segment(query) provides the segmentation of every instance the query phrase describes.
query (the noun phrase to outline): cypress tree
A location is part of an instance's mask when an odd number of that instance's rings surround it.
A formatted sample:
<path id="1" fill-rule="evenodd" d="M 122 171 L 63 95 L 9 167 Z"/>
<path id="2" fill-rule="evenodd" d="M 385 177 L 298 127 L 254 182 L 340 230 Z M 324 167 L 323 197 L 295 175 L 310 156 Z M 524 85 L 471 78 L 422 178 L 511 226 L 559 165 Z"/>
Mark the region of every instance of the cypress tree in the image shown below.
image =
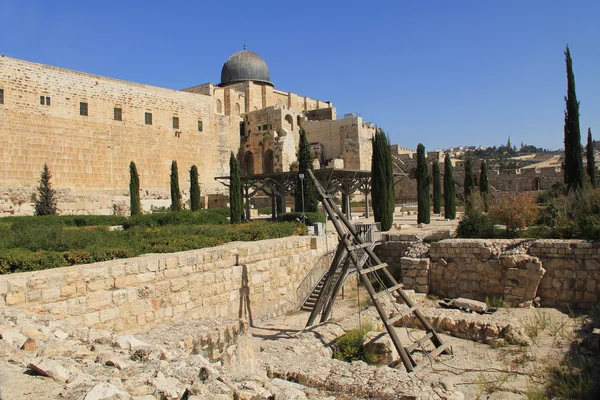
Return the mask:
<path id="1" fill-rule="evenodd" d="M 472 167 L 471 158 L 467 156 L 465 164 L 464 187 L 464 192 L 465 202 L 468 203 L 469 196 L 472 192 L 475 185 L 474 183 L 474 179 L 472 171 Z"/>
<path id="2" fill-rule="evenodd" d="M 388 139 L 385 134 L 381 129 L 377 129 L 373 141 L 373 151 L 371 171 L 371 188 L 373 212 L 374 216 L 376 222 L 380 222 L 382 231 L 388 231 L 392 227 L 395 204 L 393 185 L 393 173 L 391 149 Z"/>
<path id="3" fill-rule="evenodd" d="M 178 171 L 177 162 L 173 159 L 171 167 L 170 183 L 171 195 L 171 211 L 181 211 L 181 196 L 179 188 Z"/>
<path id="4" fill-rule="evenodd" d="M 442 185 L 441 187 L 441 174 L 438 161 L 437 160 L 433 162 L 432 170 L 433 176 L 433 211 L 436 215 L 441 213 Z"/>
<path id="5" fill-rule="evenodd" d="M 452 165 L 450 155 L 446 153 L 444 165 L 444 210 L 445 218 L 450 219 L 456 219 L 456 192 Z"/>
<path id="6" fill-rule="evenodd" d="M 487 163 L 482 159 L 480 170 L 480 183 L 479 190 L 484 203 L 484 208 L 486 212 L 488 209 L 489 183 L 488 180 Z"/>
<path id="7" fill-rule="evenodd" d="M 39 216 L 48 215 L 57 215 L 55 192 L 52 188 L 51 181 L 52 176 L 46 163 L 45 162 L 38 187 L 38 193 L 35 205 L 35 215 Z"/>
<path id="8" fill-rule="evenodd" d="M 566 105 L 564 129 L 565 160 L 564 164 L 565 174 L 565 183 L 569 191 L 583 188 L 584 177 L 582 156 L 581 151 L 581 141 L 579 119 L 579 104 L 576 96 L 575 83 L 569 47 L 567 46 L 565 53 L 568 85 L 567 94 L 565 98 Z"/>
<path id="9" fill-rule="evenodd" d="M 196 166 L 192 165 L 190 172 L 190 207 L 192 211 L 200 210 L 201 206 L 200 197 L 200 191 L 198 179 L 198 170 Z"/>
<path id="10" fill-rule="evenodd" d="M 237 161 L 232 151 L 231 152 L 229 165 L 230 169 L 230 224 L 238 224 L 242 222 L 243 206 L 242 193 L 241 172 Z"/>
<path id="11" fill-rule="evenodd" d="M 593 189 L 596 185 L 595 170 L 595 161 L 594 156 L 593 141 L 591 132 L 591 128 L 588 128 L 588 134 L 586 150 L 587 166 L 587 172 Z"/>
<path id="12" fill-rule="evenodd" d="M 130 194 L 130 212 L 132 216 L 139 215 L 141 212 L 140 196 L 139 177 L 136 165 L 132 160 L 129 167 L 130 171 L 130 182 L 129 186 Z"/>
<path id="13" fill-rule="evenodd" d="M 318 211 L 318 197 L 316 189 L 313 182 L 307 172 L 308 169 L 313 170 L 313 159 L 310 151 L 310 147 L 304 129 L 301 129 L 298 156 L 299 173 L 304 174 L 304 179 L 297 178 L 297 184 L 295 194 L 295 212 L 314 212 Z M 304 199 L 304 209 L 302 202 L 303 197 Z"/>
<path id="14" fill-rule="evenodd" d="M 430 189 L 431 177 L 429 176 L 424 146 L 422 144 L 418 144 L 417 149 L 417 167 L 416 171 L 417 189 L 418 210 L 417 223 L 421 223 L 430 224 Z"/>

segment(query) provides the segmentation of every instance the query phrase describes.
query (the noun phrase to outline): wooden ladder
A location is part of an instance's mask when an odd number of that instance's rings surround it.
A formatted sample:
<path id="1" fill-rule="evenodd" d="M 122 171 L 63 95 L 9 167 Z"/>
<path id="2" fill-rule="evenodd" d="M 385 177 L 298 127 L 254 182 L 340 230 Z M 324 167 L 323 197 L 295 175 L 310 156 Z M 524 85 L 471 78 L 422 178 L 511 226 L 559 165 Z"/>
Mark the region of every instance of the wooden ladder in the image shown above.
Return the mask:
<path id="1" fill-rule="evenodd" d="M 332 200 L 315 177 L 311 169 L 307 171 L 322 199 L 322 203 L 327 214 L 333 224 L 340 239 L 333 261 L 326 275 L 325 283 L 307 323 L 307 327 L 312 325 L 320 312 L 322 322 L 326 321 L 331 312 L 334 300 L 346 279 L 351 265 L 355 268 L 369 295 L 407 371 L 412 374 L 428 363 L 429 359 L 433 358 L 441 354 L 451 354 L 451 349 L 448 343 L 443 343 L 440 337 L 429 322 L 405 292 L 402 283 L 398 283 L 389 271 L 387 264 L 382 262 L 373 252 L 374 242 L 366 243 L 357 232 L 355 228 Z M 403 346 L 393 324 L 400 321 L 406 316 L 412 312 L 425 329 L 426 334 L 407 347 Z M 407 305 L 408 309 L 388 317 L 381 300 L 384 296 L 398 297 Z M 426 358 L 417 364 L 411 354 L 420 348 L 425 354 Z M 378 281 L 383 290 L 376 292 L 370 278 Z M 378 274 L 382 272 L 386 279 L 391 284 L 387 288 Z M 429 340 L 433 344 L 434 350 L 430 351 L 426 350 L 425 345 Z"/>

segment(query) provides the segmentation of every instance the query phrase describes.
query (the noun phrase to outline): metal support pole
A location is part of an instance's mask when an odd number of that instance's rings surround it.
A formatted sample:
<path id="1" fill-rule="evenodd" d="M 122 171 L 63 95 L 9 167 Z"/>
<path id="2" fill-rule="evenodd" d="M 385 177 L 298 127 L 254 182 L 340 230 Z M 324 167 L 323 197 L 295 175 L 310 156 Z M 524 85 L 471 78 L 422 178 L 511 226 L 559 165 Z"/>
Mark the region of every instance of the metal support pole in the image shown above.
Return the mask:
<path id="1" fill-rule="evenodd" d="M 365 216 L 366 218 L 370 218 L 369 201 L 369 192 L 367 191 L 365 191 Z"/>

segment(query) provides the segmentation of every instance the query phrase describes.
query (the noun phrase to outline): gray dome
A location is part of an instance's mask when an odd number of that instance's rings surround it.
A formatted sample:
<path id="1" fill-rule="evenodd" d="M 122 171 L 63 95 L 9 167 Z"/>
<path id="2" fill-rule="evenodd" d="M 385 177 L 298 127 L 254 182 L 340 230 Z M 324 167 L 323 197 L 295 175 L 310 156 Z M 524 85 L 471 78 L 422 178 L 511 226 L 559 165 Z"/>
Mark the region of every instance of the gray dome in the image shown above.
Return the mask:
<path id="1" fill-rule="evenodd" d="M 227 60 L 223 66 L 221 74 L 221 82 L 218 86 L 225 86 L 236 83 L 247 81 L 251 81 L 263 83 L 273 86 L 273 85 L 270 81 L 270 72 L 265 62 L 261 57 L 254 53 L 246 50 L 242 50 L 234 54 Z"/>

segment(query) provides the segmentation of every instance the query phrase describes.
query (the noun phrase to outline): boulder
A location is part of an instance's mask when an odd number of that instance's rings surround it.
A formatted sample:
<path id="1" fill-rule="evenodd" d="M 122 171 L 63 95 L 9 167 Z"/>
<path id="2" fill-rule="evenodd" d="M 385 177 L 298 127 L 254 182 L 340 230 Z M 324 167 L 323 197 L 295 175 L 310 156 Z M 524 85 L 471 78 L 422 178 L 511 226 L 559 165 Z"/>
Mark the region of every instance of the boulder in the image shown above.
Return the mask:
<path id="1" fill-rule="evenodd" d="M 49 359 L 38 357 L 31 362 L 28 367 L 31 370 L 40 375 L 49 377 L 57 381 L 62 383 L 66 382 L 69 378 L 69 372 L 61 365 L 55 361 Z"/>
<path id="2" fill-rule="evenodd" d="M 484 302 L 463 298 L 457 298 L 452 301 L 452 305 L 457 308 L 467 311 L 473 311 L 479 313 L 483 313 L 487 311 L 489 306 Z"/>
<path id="3" fill-rule="evenodd" d="M 363 344 L 364 351 L 376 355 L 377 360 L 376 361 L 378 364 L 387 365 L 391 364 L 394 360 L 398 359 L 399 356 L 391 339 L 387 333 L 379 332 L 368 332 L 365 336 Z"/>
<path id="4" fill-rule="evenodd" d="M 128 350 L 136 350 L 142 348 L 151 347 L 146 342 L 141 341 L 130 335 L 123 335 L 118 337 L 113 346 L 118 347 L 118 348 Z"/>
<path id="5" fill-rule="evenodd" d="M 275 393 L 275 398 L 279 399 L 294 400 L 309 400 L 303 390 L 307 388 L 302 385 L 284 380 L 276 378 L 271 381 L 271 392 Z"/>
<path id="6" fill-rule="evenodd" d="M 7 331 L 3 331 L 1 335 L 0 335 L 2 339 L 16 347 L 20 349 L 23 345 L 27 339 L 27 337 L 16 330 L 5 330 Z"/>
<path id="7" fill-rule="evenodd" d="M 83 400 L 130 400 L 131 396 L 127 393 L 121 390 L 115 386 L 107 382 L 103 382 L 94 386 L 87 394 Z"/>

